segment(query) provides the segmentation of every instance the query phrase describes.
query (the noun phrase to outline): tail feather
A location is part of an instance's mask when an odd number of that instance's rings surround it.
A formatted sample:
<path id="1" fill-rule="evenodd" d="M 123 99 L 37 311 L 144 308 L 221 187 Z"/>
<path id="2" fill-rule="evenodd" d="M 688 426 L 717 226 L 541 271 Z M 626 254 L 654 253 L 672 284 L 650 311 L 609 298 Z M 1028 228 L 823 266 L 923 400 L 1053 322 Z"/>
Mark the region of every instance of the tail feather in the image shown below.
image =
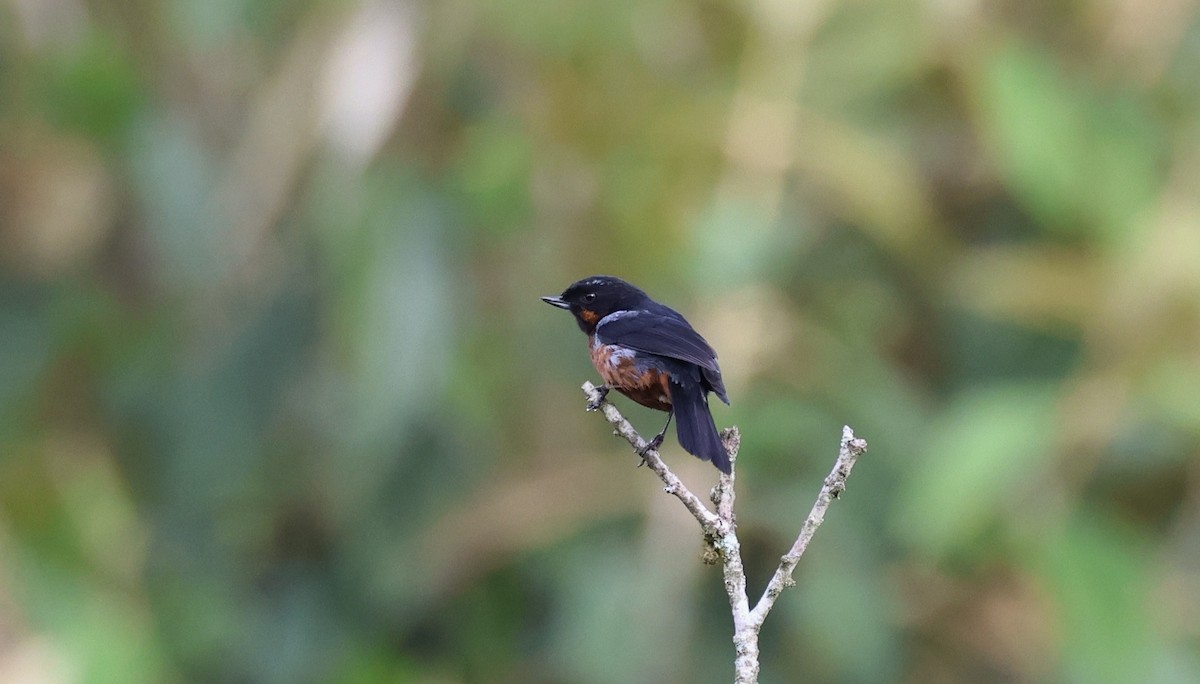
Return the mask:
<path id="1" fill-rule="evenodd" d="M 698 383 L 672 384 L 672 402 L 676 420 L 676 429 L 679 442 L 684 449 L 702 460 L 711 461 L 718 470 L 727 474 L 731 472 L 730 461 L 710 411 L 704 389 Z"/>

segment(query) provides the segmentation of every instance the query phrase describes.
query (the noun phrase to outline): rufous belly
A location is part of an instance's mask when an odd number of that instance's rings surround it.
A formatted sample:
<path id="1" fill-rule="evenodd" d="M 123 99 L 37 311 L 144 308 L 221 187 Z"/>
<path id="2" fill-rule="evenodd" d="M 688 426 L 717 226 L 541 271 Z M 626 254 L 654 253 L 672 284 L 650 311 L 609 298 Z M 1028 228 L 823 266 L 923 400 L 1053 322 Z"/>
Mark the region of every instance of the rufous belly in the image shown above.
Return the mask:
<path id="1" fill-rule="evenodd" d="M 600 344 L 593 339 L 591 346 L 591 359 L 604 383 L 638 403 L 649 408 L 665 411 L 671 410 L 670 379 L 668 374 L 653 368 L 638 368 L 633 351 L 614 345 Z"/>

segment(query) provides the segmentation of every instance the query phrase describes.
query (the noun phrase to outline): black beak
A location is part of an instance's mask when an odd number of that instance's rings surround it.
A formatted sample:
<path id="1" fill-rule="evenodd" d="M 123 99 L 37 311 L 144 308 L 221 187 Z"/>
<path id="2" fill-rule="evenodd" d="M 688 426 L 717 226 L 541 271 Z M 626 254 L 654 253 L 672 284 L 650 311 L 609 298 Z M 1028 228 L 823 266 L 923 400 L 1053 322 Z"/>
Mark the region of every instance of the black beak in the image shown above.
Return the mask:
<path id="1" fill-rule="evenodd" d="M 541 300 L 557 308 L 564 309 L 570 309 L 570 304 L 558 296 L 543 296 Z"/>

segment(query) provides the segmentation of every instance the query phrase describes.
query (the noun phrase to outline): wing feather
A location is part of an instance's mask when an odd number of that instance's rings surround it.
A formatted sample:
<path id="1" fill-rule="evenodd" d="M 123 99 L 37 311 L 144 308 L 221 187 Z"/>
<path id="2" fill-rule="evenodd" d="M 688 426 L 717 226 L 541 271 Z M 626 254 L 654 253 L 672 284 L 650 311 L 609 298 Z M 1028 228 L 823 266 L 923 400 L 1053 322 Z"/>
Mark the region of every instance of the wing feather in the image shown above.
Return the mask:
<path id="1" fill-rule="evenodd" d="M 622 311 L 601 319 L 595 333 L 602 343 L 619 345 L 639 351 L 682 360 L 712 371 L 718 371 L 715 352 L 702 336 L 698 333 L 678 314 L 674 316 L 657 314 L 645 311 Z"/>
<path id="2" fill-rule="evenodd" d="M 602 344 L 615 344 L 642 352 L 678 360 L 693 364 L 707 386 L 725 403 L 729 402 L 714 350 L 700 334 L 693 329 L 681 315 L 665 306 L 661 311 L 629 310 L 616 312 L 602 319 L 597 325 L 596 336 Z"/>

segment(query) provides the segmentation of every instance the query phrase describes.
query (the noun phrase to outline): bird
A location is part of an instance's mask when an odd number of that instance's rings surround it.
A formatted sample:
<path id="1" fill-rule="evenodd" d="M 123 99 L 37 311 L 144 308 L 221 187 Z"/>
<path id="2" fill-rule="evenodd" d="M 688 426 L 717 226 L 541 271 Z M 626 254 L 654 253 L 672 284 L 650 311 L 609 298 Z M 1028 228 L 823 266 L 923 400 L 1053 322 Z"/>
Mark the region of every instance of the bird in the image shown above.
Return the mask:
<path id="1" fill-rule="evenodd" d="M 708 396 L 711 392 L 725 403 L 729 402 L 715 351 L 679 312 L 654 300 L 641 289 L 615 276 L 597 275 L 575 281 L 559 295 L 541 297 L 543 302 L 572 313 L 580 329 L 587 335 L 592 363 L 603 380 L 600 390 L 601 401 L 612 388 L 641 405 L 669 413 L 663 428 L 639 453 L 644 457 L 648 451 L 659 449 L 674 416 L 678 440 L 683 449 L 727 474 L 731 474 L 731 464 L 709 407 Z"/>

